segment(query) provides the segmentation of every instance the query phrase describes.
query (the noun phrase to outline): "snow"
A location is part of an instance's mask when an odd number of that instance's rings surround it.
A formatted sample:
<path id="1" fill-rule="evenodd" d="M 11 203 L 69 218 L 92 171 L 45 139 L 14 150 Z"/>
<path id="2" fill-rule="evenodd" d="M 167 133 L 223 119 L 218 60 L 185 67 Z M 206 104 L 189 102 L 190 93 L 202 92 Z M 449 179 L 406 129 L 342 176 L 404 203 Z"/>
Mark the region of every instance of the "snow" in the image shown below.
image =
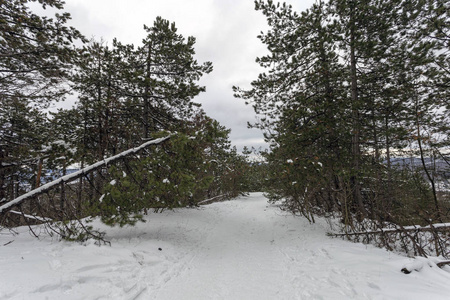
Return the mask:
<path id="1" fill-rule="evenodd" d="M 18 229 L 19 235 L 14 236 L 5 231 L 0 232 L 0 299 L 259 299 L 447 299 L 450 294 L 450 269 L 438 269 L 432 259 L 412 259 L 368 245 L 352 243 L 326 236 L 328 228 L 324 219 L 311 226 L 307 220 L 282 211 L 275 205 L 269 205 L 260 192 L 230 201 L 211 204 L 197 209 L 180 209 L 146 216 L 147 222 L 124 228 L 105 228 L 112 245 L 98 247 L 92 241 L 82 245 L 77 243 L 59 242 L 47 236 L 42 236 L 41 240 L 31 237 L 25 227 Z M 400 271 L 405 267 L 412 269 L 413 273 L 406 275 Z"/>

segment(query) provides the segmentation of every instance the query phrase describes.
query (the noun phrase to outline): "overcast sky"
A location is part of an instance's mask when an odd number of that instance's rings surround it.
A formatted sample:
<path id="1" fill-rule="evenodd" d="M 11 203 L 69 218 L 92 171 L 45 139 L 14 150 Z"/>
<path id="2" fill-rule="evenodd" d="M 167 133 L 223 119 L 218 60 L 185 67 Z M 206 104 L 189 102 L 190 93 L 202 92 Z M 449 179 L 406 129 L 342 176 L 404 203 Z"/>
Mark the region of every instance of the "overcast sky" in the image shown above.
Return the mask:
<path id="1" fill-rule="evenodd" d="M 193 36 L 198 40 L 195 46 L 197 60 L 201 63 L 207 61 L 211 61 L 214 68 L 213 72 L 203 77 L 199 84 L 206 86 L 206 92 L 197 97 L 195 101 L 201 103 L 203 108 L 209 116 L 217 120 L 223 125 L 232 130 L 230 136 L 231 142 L 241 151 L 243 146 L 266 147 L 261 132 L 257 129 L 247 129 L 247 122 L 255 121 L 255 114 L 251 106 L 246 106 L 243 100 L 233 98 L 232 85 L 246 88 L 250 87 L 249 83 L 263 70 L 255 63 L 255 58 L 267 53 L 264 46 L 257 37 L 260 32 L 268 29 L 265 18 L 260 11 L 254 11 L 254 0 L 66 0 L 65 10 L 73 16 L 70 24 L 80 30 L 86 37 L 98 40 L 102 39 L 110 43 L 114 37 L 123 43 L 140 44 L 145 35 L 143 28 L 144 24 L 151 26 L 158 15 L 175 23 L 179 33 L 186 37 Z M 291 3 L 296 10 L 304 10 L 312 4 L 314 0 L 289 0 L 284 2 Z"/>

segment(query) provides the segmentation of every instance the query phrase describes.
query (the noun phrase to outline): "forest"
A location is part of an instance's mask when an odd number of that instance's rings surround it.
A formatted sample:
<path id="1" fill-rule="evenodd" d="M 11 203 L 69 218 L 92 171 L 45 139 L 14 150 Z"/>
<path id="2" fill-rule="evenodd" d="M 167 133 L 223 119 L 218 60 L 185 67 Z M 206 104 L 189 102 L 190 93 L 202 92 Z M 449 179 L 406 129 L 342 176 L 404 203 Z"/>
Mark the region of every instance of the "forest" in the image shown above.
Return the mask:
<path id="1" fill-rule="evenodd" d="M 290 5 L 256 0 L 255 7 L 266 16 L 270 29 L 258 37 L 271 53 L 256 60 L 266 71 L 251 83 L 252 89 L 234 88 L 236 96 L 252 106 L 259 118 L 252 126 L 262 129 L 271 148 L 265 155 L 268 167 L 266 191 L 272 201 L 284 200 L 285 208 L 314 222 L 316 215 L 340 220 L 341 235 L 356 241 L 373 242 L 388 249 L 400 249 L 420 255 L 449 255 L 448 223 L 450 214 L 449 181 L 450 154 L 449 150 L 450 84 L 450 11 L 448 1 L 373 1 L 331 0 L 318 2 L 304 12 L 295 12 Z"/>
<path id="2" fill-rule="evenodd" d="M 141 45 L 127 44 L 116 39 L 109 45 L 101 40 L 89 40 L 78 30 L 67 25 L 70 18 L 61 0 L 39 0 L 40 5 L 62 11 L 52 18 L 35 14 L 28 5 L 33 1 L 0 1 L 0 230 L 43 223 L 48 232 L 69 240 L 84 241 L 91 238 L 106 242 L 103 234 L 90 225 L 96 218 L 108 226 L 135 225 L 148 213 L 228 199 L 250 192 L 264 191 L 272 203 L 282 203 L 282 208 L 313 223 L 318 218 L 326 218 L 340 229 L 333 235 L 424 256 L 431 255 L 449 257 L 450 184 L 450 4 L 444 0 L 319 0 L 306 11 L 297 12 L 289 5 L 260 0 L 255 1 L 255 9 L 266 17 L 270 29 L 257 36 L 270 53 L 255 60 L 266 71 L 252 81 L 250 89 L 233 87 L 235 97 L 253 107 L 259 120 L 249 125 L 262 130 L 270 148 L 257 154 L 263 158 L 254 162 L 251 149 L 239 154 L 228 138 L 230 131 L 205 113 L 194 99 L 206 89 L 198 83 L 202 76 L 213 71 L 212 62 L 198 62 L 195 58 L 195 37 L 180 35 L 174 23 L 159 17 L 151 25 L 145 25 Z M 51 112 L 48 107 L 76 94 L 77 100 L 75 107 Z"/>

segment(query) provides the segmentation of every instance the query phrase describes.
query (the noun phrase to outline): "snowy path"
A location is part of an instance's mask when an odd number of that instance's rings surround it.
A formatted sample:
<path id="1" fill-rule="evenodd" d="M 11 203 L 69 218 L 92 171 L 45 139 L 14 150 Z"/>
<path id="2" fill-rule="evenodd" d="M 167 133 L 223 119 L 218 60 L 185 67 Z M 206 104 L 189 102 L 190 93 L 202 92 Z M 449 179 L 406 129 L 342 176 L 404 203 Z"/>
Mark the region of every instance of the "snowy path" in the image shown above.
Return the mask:
<path id="1" fill-rule="evenodd" d="M 135 227 L 108 229 L 108 234 L 112 239 L 112 247 L 54 242 L 49 238 L 37 241 L 25 233 L 15 237 L 0 232 L 0 299 L 275 299 L 424 299 L 450 299 L 450 273 L 436 268 L 423 267 L 422 271 L 406 275 L 399 271 L 410 259 L 372 247 L 325 237 L 326 226 L 320 222 L 312 225 L 302 218 L 295 218 L 273 206 L 269 206 L 261 194 L 253 194 L 236 200 L 209 205 L 197 210 L 187 209 L 148 216 L 148 221 Z M 13 239 L 12 244 L 1 246 Z"/>

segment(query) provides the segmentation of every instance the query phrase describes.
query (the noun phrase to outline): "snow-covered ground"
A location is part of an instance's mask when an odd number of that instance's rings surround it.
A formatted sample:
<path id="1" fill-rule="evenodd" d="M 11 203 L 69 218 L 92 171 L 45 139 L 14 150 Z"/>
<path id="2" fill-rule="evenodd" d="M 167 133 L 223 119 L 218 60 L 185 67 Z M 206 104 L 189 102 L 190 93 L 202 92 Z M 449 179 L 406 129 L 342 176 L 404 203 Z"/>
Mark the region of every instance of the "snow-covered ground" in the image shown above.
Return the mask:
<path id="1" fill-rule="evenodd" d="M 90 242 L 84 245 L 53 240 L 49 237 L 38 240 L 30 236 L 24 227 L 20 235 L 12 236 L 4 231 L 0 233 L 0 299 L 259 299 L 450 299 L 450 269 L 442 270 L 424 260 L 417 261 L 370 246 L 330 238 L 326 236 L 327 227 L 323 221 L 310 225 L 304 218 L 294 217 L 274 206 L 269 205 L 262 194 L 257 193 L 231 201 L 213 204 L 196 209 L 184 209 L 149 215 L 146 223 L 141 223 L 134 227 L 106 229 L 113 245 L 99 247 Z M 407 264 L 416 264 L 422 270 L 406 275 L 399 271 Z"/>

